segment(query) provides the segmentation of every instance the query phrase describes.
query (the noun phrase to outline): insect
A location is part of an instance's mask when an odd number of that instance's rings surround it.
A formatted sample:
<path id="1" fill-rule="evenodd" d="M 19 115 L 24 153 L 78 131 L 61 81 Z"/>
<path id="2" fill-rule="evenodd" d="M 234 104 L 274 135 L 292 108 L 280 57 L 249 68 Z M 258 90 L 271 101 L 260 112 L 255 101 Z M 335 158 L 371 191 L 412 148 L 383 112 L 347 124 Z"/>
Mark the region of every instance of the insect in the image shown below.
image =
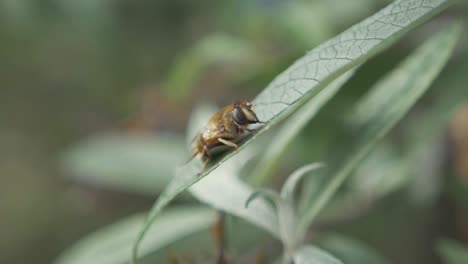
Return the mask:
<path id="1" fill-rule="evenodd" d="M 213 115 L 206 126 L 203 128 L 195 138 L 195 143 L 193 151 L 193 156 L 196 156 L 202 160 L 205 160 L 198 175 L 204 170 L 211 158 L 212 154 L 219 152 L 220 147 L 226 146 L 231 147 L 237 150 L 239 148 L 236 142 L 240 140 L 247 132 L 255 131 L 247 127 L 251 124 L 257 124 L 264 123 L 259 121 L 255 113 L 252 108 L 252 104 L 244 99 L 233 104 L 226 106 Z"/>

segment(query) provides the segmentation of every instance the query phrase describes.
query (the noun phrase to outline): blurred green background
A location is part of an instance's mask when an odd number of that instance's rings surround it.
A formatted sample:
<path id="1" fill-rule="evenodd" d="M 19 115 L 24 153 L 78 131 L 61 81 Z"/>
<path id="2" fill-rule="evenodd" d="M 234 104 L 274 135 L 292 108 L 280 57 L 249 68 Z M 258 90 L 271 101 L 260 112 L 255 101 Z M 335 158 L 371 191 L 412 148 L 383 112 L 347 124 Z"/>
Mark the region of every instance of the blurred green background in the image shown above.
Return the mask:
<path id="1" fill-rule="evenodd" d="M 275 76 L 308 50 L 375 12 L 390 2 L 385 0 L 308 0 L 298 1 L 262 0 L 225 1 L 77 0 L 1 0 L 0 8 L 0 263 L 49 263 L 62 251 L 84 235 L 121 217 L 148 209 L 157 193 L 149 196 L 74 179 L 72 170 L 63 164 L 63 156 L 69 148 L 96 134 L 119 131 L 137 136 L 149 134 L 164 135 L 171 134 L 175 141 L 182 138 L 192 109 L 204 101 L 224 106 L 240 98 L 252 98 L 268 84 Z M 468 111 L 466 107 L 459 109 L 451 121 L 440 130 L 435 142 L 431 142 L 430 153 L 424 153 L 419 173 L 426 174 L 428 166 L 438 162 L 436 181 L 440 195 L 434 196 L 430 203 L 409 202 L 402 192 L 411 192 L 413 196 L 424 197 L 431 194 L 409 191 L 425 185 L 411 184 L 380 201 L 376 208 L 346 222 L 335 229 L 365 240 L 397 263 L 439 263 L 432 240 L 441 237 L 450 237 L 468 243 L 468 210 L 466 201 L 468 190 Z M 342 113 L 379 78 L 450 17 L 461 18 L 466 28 L 467 4 L 459 4 L 410 34 L 392 48 L 370 61 L 320 115 L 317 122 L 308 127 L 295 142 L 286 171 L 303 163 L 299 157 L 319 157 L 323 137 L 340 128 Z M 425 133 L 412 125 L 421 113 L 431 113 L 431 103 L 437 99 L 446 87 L 466 85 L 468 78 L 467 35 L 465 31 L 463 38 L 451 62 L 430 92 L 395 133 L 396 151 L 405 147 L 405 133 Z M 188 153 L 176 152 L 181 161 L 188 157 Z M 301 144 L 315 147 L 301 148 Z"/>

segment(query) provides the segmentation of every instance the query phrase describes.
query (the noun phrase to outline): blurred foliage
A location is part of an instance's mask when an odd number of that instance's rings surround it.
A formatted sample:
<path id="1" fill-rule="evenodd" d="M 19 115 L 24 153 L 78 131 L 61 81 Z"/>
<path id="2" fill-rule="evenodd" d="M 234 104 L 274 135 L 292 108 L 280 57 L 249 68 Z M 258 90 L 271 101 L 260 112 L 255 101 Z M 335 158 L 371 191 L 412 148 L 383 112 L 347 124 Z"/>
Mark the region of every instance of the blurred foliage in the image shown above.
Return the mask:
<path id="1" fill-rule="evenodd" d="M 185 152 L 183 145 L 183 137 L 179 136 L 161 135 L 156 136 L 150 135 L 137 135 L 119 134 L 115 133 L 96 136 L 88 140 L 88 142 L 82 142 L 70 152 L 64 154 L 63 166 L 78 180 L 99 186 L 112 187 L 119 190 L 144 194 L 153 195 L 162 190 L 163 186 L 167 185 L 171 177 L 174 168 L 182 163 Z"/>
<path id="2" fill-rule="evenodd" d="M 62 257 L 58 258 L 57 263 L 94 263 L 108 264 L 126 263 L 121 261 L 126 258 L 130 249 L 128 241 L 133 239 L 144 219 L 144 214 L 139 214 L 127 218 L 123 221 L 114 224 L 97 232 L 92 236 L 87 237 L 78 243 L 72 250 L 66 251 Z M 155 228 L 150 229 L 151 238 L 144 241 L 144 248 L 142 251 L 145 256 L 154 254 L 155 249 L 163 249 L 170 246 L 174 242 L 187 237 L 196 235 L 202 231 L 207 230 L 214 222 L 214 212 L 206 208 L 198 208 L 191 206 L 189 207 L 174 208 L 166 212 L 164 216 L 159 219 L 158 226 L 163 229 Z M 209 249 L 209 241 L 202 236 L 197 239 L 197 248 L 201 250 L 203 247 Z M 163 262 L 167 260 L 166 254 L 162 254 L 151 259 L 152 263 L 159 262 Z M 183 250 L 181 247 L 176 250 Z M 175 249 L 165 249 L 171 251 Z"/>
<path id="3" fill-rule="evenodd" d="M 468 249 L 464 246 L 454 241 L 445 239 L 445 240 L 440 241 L 438 245 L 437 244 L 437 249 L 439 253 L 440 254 L 444 264 L 460 264 L 468 262 Z"/>
<path id="4" fill-rule="evenodd" d="M 278 74 L 305 52 L 380 9 L 392 1 L 382 0 L 341 1 L 337 0 L 174 1 L 76 0 L 2 0 L 0 4 L 0 99 L 0 200 L 0 263 L 50 263 L 63 251 L 90 232 L 146 209 L 170 178 L 171 167 L 184 163 L 190 154 L 185 148 L 183 135 L 192 109 L 202 101 L 223 105 L 240 98 L 251 99 Z M 467 138 L 461 125 L 467 114 L 458 107 L 466 100 L 467 40 L 465 31 L 455 54 L 429 93 L 354 173 L 323 212 L 306 239 L 312 246 L 316 243 L 346 263 L 348 259 L 375 256 L 398 263 L 464 263 L 447 261 L 460 255 L 468 240 L 466 194 L 468 190 L 465 159 Z M 467 29 L 467 4 L 462 1 L 364 65 L 341 90 L 293 140 L 266 185 L 278 190 L 292 169 L 313 161 L 320 161 L 340 131 L 346 129 L 345 113 L 378 79 L 430 35 L 446 26 L 446 20 L 458 17 Z M 254 259 L 272 262 L 281 250 L 266 234 L 252 235 L 260 230 L 245 223 L 240 227 L 227 221 L 232 233 L 245 231 L 244 240 L 229 239 L 228 243 L 243 243 L 250 246 L 228 249 L 234 263 L 249 263 Z M 187 237 L 172 244 L 177 250 L 161 250 L 160 259 L 169 259 L 172 253 L 176 258 L 203 262 L 212 261 L 215 254 L 206 225 L 195 237 Z M 324 240 L 323 246 L 315 232 L 330 231 L 343 233 L 345 238 Z M 203 240 L 207 249 L 193 253 L 193 245 Z M 460 245 L 439 242 L 442 237 L 458 240 Z M 253 157 L 241 171 L 247 171 L 258 162 Z M 193 200 L 178 200 L 176 205 L 194 206 Z M 448 122 L 456 110 L 458 118 Z"/>
<path id="5" fill-rule="evenodd" d="M 337 234 L 330 234 L 320 239 L 319 244 L 325 249 L 344 261 L 344 263 L 355 264 L 363 263 L 386 264 L 390 262 L 383 257 L 373 249 L 367 245 L 359 241 L 354 240 Z"/>

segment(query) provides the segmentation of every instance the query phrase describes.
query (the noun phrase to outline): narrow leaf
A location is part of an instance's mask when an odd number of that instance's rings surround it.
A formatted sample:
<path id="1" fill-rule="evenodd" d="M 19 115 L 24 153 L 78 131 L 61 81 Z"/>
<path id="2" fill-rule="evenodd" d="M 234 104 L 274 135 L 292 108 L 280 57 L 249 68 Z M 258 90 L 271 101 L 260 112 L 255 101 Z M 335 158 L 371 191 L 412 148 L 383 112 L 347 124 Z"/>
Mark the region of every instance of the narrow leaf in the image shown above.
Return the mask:
<path id="1" fill-rule="evenodd" d="M 220 167 L 220 172 L 227 172 L 223 174 L 216 171 L 214 177 L 207 178 L 190 188 L 190 192 L 199 200 L 210 205 L 217 209 L 230 213 L 266 230 L 271 234 L 279 238 L 275 209 L 264 200 L 258 199 L 251 201 L 250 206 L 246 207 L 246 201 L 253 191 L 243 182 L 236 176 L 233 177 L 228 171 L 222 168 L 229 164 L 223 164 L 223 167 Z"/>
<path id="2" fill-rule="evenodd" d="M 411 175 L 414 175 L 410 189 L 412 198 L 419 203 L 427 203 L 434 202 L 440 193 L 443 185 L 440 181 L 442 180 L 438 173 L 441 165 L 444 161 L 440 159 L 439 155 L 431 155 L 434 151 L 434 142 L 439 142 L 443 144 L 445 136 L 445 130 L 459 107 L 468 99 L 468 89 L 463 85 L 459 85 L 468 81 L 468 61 L 465 60 L 461 65 L 457 65 L 456 69 L 449 71 L 444 82 L 439 87 L 445 87 L 433 95 L 430 109 L 417 116 L 419 122 L 414 122 L 410 127 L 405 145 L 408 146 L 408 152 L 405 157 L 409 162 L 408 170 Z M 425 161 L 431 165 L 422 167 L 419 165 L 421 161 L 421 157 L 432 159 L 432 161 Z M 420 132 L 425 130 L 425 134 Z"/>
<path id="3" fill-rule="evenodd" d="M 60 255 L 53 264 L 121 264 L 128 263 L 128 254 L 131 252 L 132 242 L 139 230 L 144 219 L 144 214 L 137 214 L 102 229 L 90 235 L 79 241 Z M 178 207 L 167 210 L 155 221 L 156 225 L 149 230 L 147 238 L 143 241 L 142 245 L 141 256 L 147 256 L 156 252 L 172 243 L 202 230 L 208 230 L 215 220 L 215 214 L 211 209 L 198 207 Z"/>
<path id="4" fill-rule="evenodd" d="M 267 130 L 271 126 L 285 118 L 300 106 L 306 102 L 335 79 L 347 71 L 360 64 L 396 41 L 399 37 L 447 6 L 448 0 L 432 0 L 428 1 L 414 0 L 398 0 L 377 13 L 339 35 L 316 48 L 297 61 L 285 71 L 275 78 L 267 88 L 253 100 L 254 107 L 260 120 L 267 123 L 253 136 L 240 146 L 241 150 L 256 137 Z M 147 220 L 135 242 L 134 248 L 132 252 L 132 261 L 136 263 L 139 245 L 149 227 L 162 209 L 176 196 L 211 172 L 223 162 L 238 152 L 236 151 L 227 154 L 209 166 L 198 176 L 202 163 L 195 158 L 185 166 L 178 169 L 174 178 L 169 185 L 160 196 L 151 210 Z"/>
<path id="5" fill-rule="evenodd" d="M 305 246 L 304 246 L 294 254 L 293 258 L 294 262 L 294 264 L 343 264 L 343 262 L 326 252 L 319 248 L 308 245 L 307 245 Z"/>
<path id="6" fill-rule="evenodd" d="M 289 144 L 319 111 L 339 90 L 351 77 L 355 71 L 351 71 L 341 76 L 327 86 L 324 90 L 320 92 L 302 107 L 283 124 L 273 139 L 270 141 L 275 143 L 271 144 L 256 166 L 255 170 L 252 174 L 252 179 L 250 180 L 254 186 L 260 186 L 272 173 L 279 163 L 281 155 L 284 153 Z"/>
<path id="7" fill-rule="evenodd" d="M 301 220 L 301 227 L 304 231 L 318 213 L 322 209 L 349 174 L 365 157 L 382 137 L 401 119 L 429 87 L 446 63 L 460 34 L 460 24 L 451 24 L 443 31 L 438 33 L 429 40 L 375 86 L 356 108 L 353 115 L 355 123 L 355 134 L 347 137 L 347 141 L 352 138 L 351 145 L 343 152 L 342 145 L 338 146 L 335 153 L 333 162 L 327 162 L 329 166 L 324 178 L 331 179 L 324 187 L 318 197 L 308 208 Z"/>
<path id="8" fill-rule="evenodd" d="M 289 202 L 293 203 L 294 201 L 294 196 L 295 188 L 300 180 L 308 173 L 313 170 L 315 170 L 324 166 L 322 163 L 311 163 L 313 164 L 306 165 L 296 170 L 290 175 L 286 181 L 283 186 L 280 194 L 281 198 Z"/>
<path id="9" fill-rule="evenodd" d="M 252 193 L 247 199 L 245 202 L 245 206 L 246 208 L 249 207 L 250 203 L 256 199 L 259 198 L 263 197 L 266 198 L 277 208 L 279 203 L 281 202 L 281 197 L 275 191 L 267 189 L 262 189 Z"/>
<path id="10" fill-rule="evenodd" d="M 298 241 L 299 241 L 297 235 L 296 231 L 297 227 L 297 219 L 293 204 L 283 199 L 279 194 L 272 190 L 266 189 L 262 189 L 251 194 L 245 202 L 245 206 L 248 207 L 251 202 L 258 198 L 263 197 L 270 201 L 275 207 L 276 211 L 276 218 L 278 222 L 278 228 L 279 236 L 281 240 L 284 245 L 286 253 L 290 256 L 295 249 Z"/>
<path id="11" fill-rule="evenodd" d="M 153 195 L 158 192 L 162 191 L 164 187 L 168 184 L 172 176 L 173 168 L 182 163 L 184 152 L 184 147 L 181 142 L 182 137 L 165 135 L 131 135 L 123 133 L 108 133 L 95 136 L 85 141 L 73 146 L 63 154 L 63 166 L 70 176 L 79 181 L 108 188 L 147 195 Z"/>
<path id="12" fill-rule="evenodd" d="M 218 169 L 214 171 L 211 177 L 206 178 L 189 188 L 190 193 L 194 195 L 199 200 L 217 209 L 242 218 L 257 226 L 262 228 L 278 238 L 280 238 L 277 222 L 275 209 L 263 199 L 257 199 L 247 208 L 244 203 L 253 192 L 252 188 L 243 182 L 240 178 L 241 169 L 244 165 L 252 156 L 252 152 L 247 149 L 242 154 L 235 157 L 222 164 Z M 211 116 L 214 111 L 212 107 L 205 105 L 196 108 L 191 117 L 188 127 L 187 134 L 192 136 L 188 137 L 187 144 L 190 146 L 193 136 L 202 127 L 204 122 Z"/>

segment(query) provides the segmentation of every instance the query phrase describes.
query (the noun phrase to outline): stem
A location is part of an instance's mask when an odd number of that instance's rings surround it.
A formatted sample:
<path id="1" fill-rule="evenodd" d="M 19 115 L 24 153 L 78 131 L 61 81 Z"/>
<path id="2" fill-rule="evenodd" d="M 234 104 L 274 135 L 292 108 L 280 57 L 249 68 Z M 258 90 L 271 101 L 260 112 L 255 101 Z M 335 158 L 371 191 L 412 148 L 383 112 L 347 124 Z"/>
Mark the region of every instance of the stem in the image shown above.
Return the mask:
<path id="1" fill-rule="evenodd" d="M 213 225 L 212 230 L 212 235 L 215 245 L 215 250 L 217 254 L 216 263 L 217 264 L 222 264 L 226 263 L 225 258 L 225 253 L 224 251 L 226 239 L 225 232 L 225 215 L 226 214 L 219 210 L 216 223 Z"/>

